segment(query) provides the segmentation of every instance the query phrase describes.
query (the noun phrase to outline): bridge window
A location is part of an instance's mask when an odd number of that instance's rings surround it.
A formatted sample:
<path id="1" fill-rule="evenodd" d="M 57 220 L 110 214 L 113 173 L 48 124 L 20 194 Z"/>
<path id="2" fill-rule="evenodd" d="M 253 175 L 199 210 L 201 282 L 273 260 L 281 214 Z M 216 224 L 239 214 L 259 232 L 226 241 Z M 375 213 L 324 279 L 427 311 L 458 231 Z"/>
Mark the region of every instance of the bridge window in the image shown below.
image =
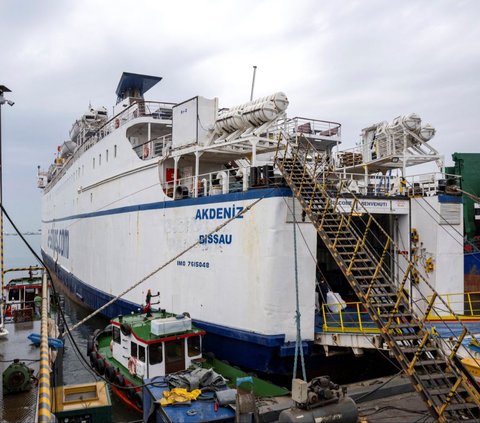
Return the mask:
<path id="1" fill-rule="evenodd" d="M 117 156 L 117 145 L 114 145 L 114 158 L 118 157 Z"/>
<path id="2" fill-rule="evenodd" d="M 112 338 L 114 342 L 120 344 L 121 340 L 120 330 L 117 326 L 113 326 L 113 331 Z"/>
<path id="3" fill-rule="evenodd" d="M 10 289 L 8 299 L 11 301 L 19 301 L 20 298 L 19 291 L 18 289 Z"/>
<path id="4" fill-rule="evenodd" d="M 137 344 L 135 342 L 131 342 L 131 356 L 135 358 L 137 358 Z"/>
<path id="5" fill-rule="evenodd" d="M 145 347 L 141 345 L 138 345 L 138 360 L 142 362 L 145 362 Z"/>
<path id="6" fill-rule="evenodd" d="M 154 344 L 149 346 L 149 361 L 151 365 L 154 365 L 162 362 L 163 360 L 163 352 L 162 347 L 163 349 L 163 344 L 159 343 L 161 344 Z"/>
<path id="7" fill-rule="evenodd" d="M 197 356 L 201 354 L 201 337 L 199 336 L 193 336 L 188 338 L 187 337 L 188 349 L 188 356 L 190 357 Z"/>

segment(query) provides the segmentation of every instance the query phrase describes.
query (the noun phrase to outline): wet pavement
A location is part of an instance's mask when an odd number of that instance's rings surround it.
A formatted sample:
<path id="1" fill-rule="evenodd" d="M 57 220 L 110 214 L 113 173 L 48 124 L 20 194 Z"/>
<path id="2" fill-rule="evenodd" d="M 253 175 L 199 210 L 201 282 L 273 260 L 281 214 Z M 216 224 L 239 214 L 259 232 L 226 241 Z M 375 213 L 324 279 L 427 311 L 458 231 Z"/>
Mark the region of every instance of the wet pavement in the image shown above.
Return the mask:
<path id="1" fill-rule="evenodd" d="M 34 370 L 33 375 L 38 375 L 39 365 L 40 349 L 32 344 L 26 337 L 32 333 L 40 333 L 40 320 L 20 323 L 6 323 L 5 326 L 9 333 L 6 337 L 0 339 L 0 367 L 2 375 L 5 369 L 12 363 L 14 359 L 18 359 L 28 367 Z M 0 421 L 8 423 L 12 422 L 30 422 L 34 421 L 36 412 L 37 388 L 34 384 L 30 391 L 4 395 L 2 385 L 0 394 L 1 414 Z"/>
<path id="2" fill-rule="evenodd" d="M 395 423 L 432 423 L 436 420 L 430 414 L 420 396 L 415 392 L 411 392 L 403 394 L 374 400 L 358 404 L 360 420 L 360 422 L 365 421 L 369 423 L 386 423 L 390 422 Z"/>

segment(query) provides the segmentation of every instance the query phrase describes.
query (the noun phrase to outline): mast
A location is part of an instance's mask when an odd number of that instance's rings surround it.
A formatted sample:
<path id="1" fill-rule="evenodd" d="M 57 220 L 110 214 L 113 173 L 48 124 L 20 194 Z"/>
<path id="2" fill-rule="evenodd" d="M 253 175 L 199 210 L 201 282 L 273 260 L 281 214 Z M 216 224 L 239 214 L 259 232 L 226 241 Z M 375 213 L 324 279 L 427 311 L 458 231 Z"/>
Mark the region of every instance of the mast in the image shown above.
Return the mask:
<path id="1" fill-rule="evenodd" d="M 0 261 L 1 283 L 1 290 L 0 313 L 0 337 L 8 336 L 8 332 L 4 326 L 4 240 L 3 217 L 3 208 L 0 211 Z M 13 106 L 14 102 L 10 100 L 6 100 L 2 94 L 12 91 L 5 86 L 0 84 L 0 203 L 3 207 L 3 182 L 2 177 L 3 173 L 2 164 L 2 138 L 1 115 L 1 110 L 2 106 L 6 103 L 11 106 Z"/>
<path id="2" fill-rule="evenodd" d="M 251 92 L 250 101 L 254 100 L 253 99 L 254 87 L 255 83 L 255 79 L 257 66 L 255 64 L 253 67 L 253 74 L 252 83 Z"/>

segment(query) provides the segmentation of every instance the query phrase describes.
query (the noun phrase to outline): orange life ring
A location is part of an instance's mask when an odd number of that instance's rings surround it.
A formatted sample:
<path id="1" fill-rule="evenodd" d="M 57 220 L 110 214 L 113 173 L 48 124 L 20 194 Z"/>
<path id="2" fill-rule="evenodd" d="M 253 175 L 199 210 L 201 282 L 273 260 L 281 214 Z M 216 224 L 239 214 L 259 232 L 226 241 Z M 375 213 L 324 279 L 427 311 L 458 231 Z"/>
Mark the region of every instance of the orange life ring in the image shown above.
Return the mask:
<path id="1" fill-rule="evenodd" d="M 130 374 L 135 375 L 136 373 L 136 360 L 134 357 L 130 357 L 128 361 L 128 369 Z"/>
<path id="2" fill-rule="evenodd" d="M 12 317 L 12 308 L 11 304 L 8 304 L 6 308 L 5 315 L 7 317 Z"/>
<path id="3" fill-rule="evenodd" d="M 143 147 L 143 158 L 145 159 L 149 156 L 149 152 L 150 153 L 148 144 L 145 144 Z"/>
<path id="4" fill-rule="evenodd" d="M 115 129 L 118 129 L 120 125 L 120 122 L 118 118 L 116 118 L 115 121 Z"/>

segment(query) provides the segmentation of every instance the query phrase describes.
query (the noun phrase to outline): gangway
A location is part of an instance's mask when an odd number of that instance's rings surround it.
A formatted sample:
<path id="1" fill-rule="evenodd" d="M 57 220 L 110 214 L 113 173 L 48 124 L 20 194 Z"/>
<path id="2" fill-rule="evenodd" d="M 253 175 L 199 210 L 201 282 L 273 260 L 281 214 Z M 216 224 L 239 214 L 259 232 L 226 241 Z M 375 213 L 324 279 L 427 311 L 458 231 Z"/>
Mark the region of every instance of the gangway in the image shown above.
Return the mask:
<path id="1" fill-rule="evenodd" d="M 313 224 L 323 242 L 381 334 L 384 341 L 426 404 L 433 417 L 440 422 L 460 421 L 465 422 L 478 422 L 480 401 L 480 387 L 462 365 L 456 354 L 469 330 L 465 326 L 455 342 L 446 343 L 429 330 L 426 324 L 427 318 L 434 308 L 435 301 L 441 299 L 426 279 L 423 285 L 429 288 L 430 293 L 418 292 L 426 306 L 420 309 L 415 302 L 411 303 L 406 283 L 412 277 L 422 277 L 415 264 L 406 257 L 397 257 L 404 263 L 395 263 L 401 271 L 399 275 L 389 272 L 387 262 L 392 248 L 398 248 L 392 239 L 366 209 L 361 206 L 358 197 L 348 190 L 342 180 L 342 176 L 333 170 L 324 151 L 318 151 L 314 144 L 301 134 L 290 137 L 286 136 L 279 139 L 275 162 L 292 191 Z M 372 247 L 370 240 L 378 232 L 382 233 L 381 253 Z M 354 201 L 348 212 L 343 210 L 339 201 L 347 197 Z M 359 226 L 354 218 L 361 213 L 365 223 Z"/>

